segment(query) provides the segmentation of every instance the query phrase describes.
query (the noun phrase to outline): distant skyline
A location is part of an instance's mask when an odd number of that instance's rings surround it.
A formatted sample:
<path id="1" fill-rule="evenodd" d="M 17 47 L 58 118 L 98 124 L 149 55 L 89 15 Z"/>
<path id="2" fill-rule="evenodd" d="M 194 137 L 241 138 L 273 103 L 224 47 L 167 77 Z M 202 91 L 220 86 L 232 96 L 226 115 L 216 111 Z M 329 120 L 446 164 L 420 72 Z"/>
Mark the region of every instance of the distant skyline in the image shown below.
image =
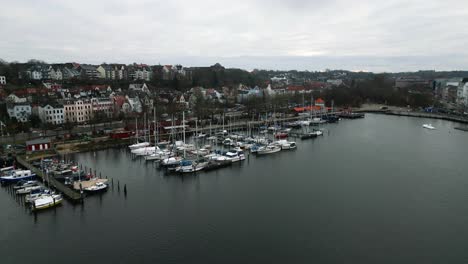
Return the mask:
<path id="1" fill-rule="evenodd" d="M 170 1 L 148 0 L 107 0 L 93 1 L 20 0 L 3 2 L 0 17 L 0 58 L 9 61 L 26 61 L 30 59 L 38 59 L 50 62 L 113 63 L 182 64 L 186 66 L 208 66 L 218 62 L 224 66 L 247 69 L 310 70 L 341 69 L 355 71 L 392 72 L 426 70 L 468 70 L 468 1 L 458 0 L 388 0 L 384 1 L 360 0 L 351 1 L 341 0 L 251 0 L 225 1 L 208 0 L 190 1 L 174 0 Z"/>

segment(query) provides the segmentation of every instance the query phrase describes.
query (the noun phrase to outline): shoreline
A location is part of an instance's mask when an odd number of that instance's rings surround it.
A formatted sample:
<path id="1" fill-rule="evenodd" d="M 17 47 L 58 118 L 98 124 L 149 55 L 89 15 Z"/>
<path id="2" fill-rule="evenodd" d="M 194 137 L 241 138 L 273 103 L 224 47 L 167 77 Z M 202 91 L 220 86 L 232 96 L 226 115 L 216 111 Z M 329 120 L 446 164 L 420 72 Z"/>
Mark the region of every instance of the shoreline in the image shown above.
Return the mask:
<path id="1" fill-rule="evenodd" d="M 451 116 L 440 114 L 428 113 L 418 112 L 396 111 L 386 110 L 388 111 L 371 110 L 363 111 L 363 112 L 370 113 L 383 114 L 387 115 L 400 116 L 412 117 L 423 118 L 427 118 L 443 120 L 455 122 L 463 124 L 468 124 L 468 119 L 466 118 Z"/>

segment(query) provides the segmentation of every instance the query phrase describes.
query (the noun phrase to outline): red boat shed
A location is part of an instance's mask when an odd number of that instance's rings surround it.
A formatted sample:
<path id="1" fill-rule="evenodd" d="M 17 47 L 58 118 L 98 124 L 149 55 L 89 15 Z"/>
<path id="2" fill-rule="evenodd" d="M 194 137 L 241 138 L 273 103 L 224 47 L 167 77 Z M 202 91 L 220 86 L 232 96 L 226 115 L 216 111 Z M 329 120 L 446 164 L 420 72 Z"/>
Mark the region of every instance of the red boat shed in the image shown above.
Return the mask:
<path id="1" fill-rule="evenodd" d="M 47 150 L 51 148 L 51 143 L 50 139 L 46 138 L 38 138 L 40 139 L 29 140 L 31 141 L 26 141 L 26 147 L 27 151 L 34 152 L 38 151 L 42 151 Z"/>

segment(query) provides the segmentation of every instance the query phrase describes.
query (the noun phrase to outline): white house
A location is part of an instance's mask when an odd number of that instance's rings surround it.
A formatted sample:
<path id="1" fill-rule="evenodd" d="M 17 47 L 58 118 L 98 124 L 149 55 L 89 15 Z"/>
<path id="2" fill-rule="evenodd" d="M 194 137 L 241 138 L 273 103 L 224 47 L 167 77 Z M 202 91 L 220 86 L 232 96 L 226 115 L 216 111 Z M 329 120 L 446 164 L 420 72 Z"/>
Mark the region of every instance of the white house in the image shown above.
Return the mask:
<path id="1" fill-rule="evenodd" d="M 47 105 L 38 107 L 38 115 L 40 119 L 43 123 L 58 124 L 63 124 L 65 120 L 64 117 L 64 109 L 63 105 L 53 105 L 47 104 Z"/>
<path id="2" fill-rule="evenodd" d="M 29 118 L 31 115 L 31 106 L 28 104 L 23 103 L 19 103 L 17 104 L 8 104 L 7 107 L 7 111 L 10 118 L 15 118 L 19 122 L 28 122 Z"/>
<path id="3" fill-rule="evenodd" d="M 0 76 L 0 85 L 6 85 L 6 77 L 4 76 Z"/>

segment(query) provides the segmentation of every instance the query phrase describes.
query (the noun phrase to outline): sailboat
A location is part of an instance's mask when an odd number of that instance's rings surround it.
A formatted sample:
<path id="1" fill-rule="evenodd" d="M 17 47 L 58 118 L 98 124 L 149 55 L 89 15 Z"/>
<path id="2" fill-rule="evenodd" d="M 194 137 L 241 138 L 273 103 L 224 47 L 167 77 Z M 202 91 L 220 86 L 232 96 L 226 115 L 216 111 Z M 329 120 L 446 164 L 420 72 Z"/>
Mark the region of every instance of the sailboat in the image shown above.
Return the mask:
<path id="1" fill-rule="evenodd" d="M 203 169 L 208 163 L 206 162 L 200 162 L 198 159 L 198 154 L 197 157 L 197 161 L 188 160 L 184 159 L 186 158 L 186 148 L 184 148 L 183 151 L 183 159 L 176 168 L 175 170 L 176 172 L 185 173 L 191 173 L 199 171 Z M 184 146 L 186 145 L 185 128 L 185 112 L 183 112 L 183 124 L 182 122 L 183 128 L 183 140 Z"/>
<path id="2" fill-rule="evenodd" d="M 135 122 L 136 132 L 136 137 L 137 143 L 133 144 L 129 146 L 129 149 L 133 150 L 142 148 L 150 146 L 150 143 L 148 142 L 143 142 L 139 143 L 138 125 L 138 120 L 136 117 L 136 124 Z"/>

